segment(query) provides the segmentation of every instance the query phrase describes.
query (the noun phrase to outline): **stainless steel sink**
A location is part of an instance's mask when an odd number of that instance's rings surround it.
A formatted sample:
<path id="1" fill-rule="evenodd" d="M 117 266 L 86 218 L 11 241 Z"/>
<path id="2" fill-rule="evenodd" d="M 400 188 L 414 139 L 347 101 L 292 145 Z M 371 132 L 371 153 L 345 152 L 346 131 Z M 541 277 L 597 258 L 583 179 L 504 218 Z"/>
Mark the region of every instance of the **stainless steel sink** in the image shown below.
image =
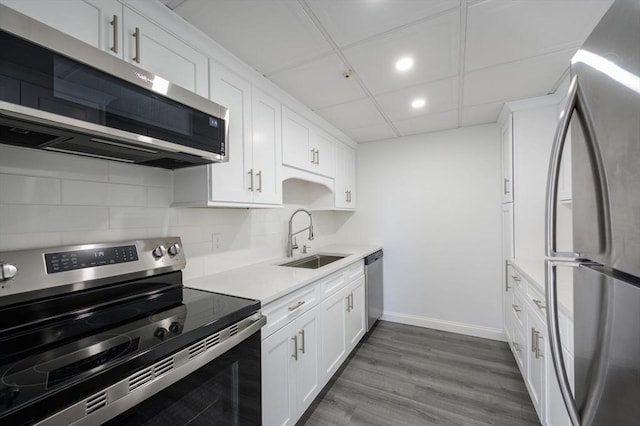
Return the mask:
<path id="1" fill-rule="evenodd" d="M 317 254 L 286 263 L 278 265 L 283 266 L 300 268 L 313 269 L 317 269 L 324 266 L 344 258 L 347 255 L 331 255 Z"/>

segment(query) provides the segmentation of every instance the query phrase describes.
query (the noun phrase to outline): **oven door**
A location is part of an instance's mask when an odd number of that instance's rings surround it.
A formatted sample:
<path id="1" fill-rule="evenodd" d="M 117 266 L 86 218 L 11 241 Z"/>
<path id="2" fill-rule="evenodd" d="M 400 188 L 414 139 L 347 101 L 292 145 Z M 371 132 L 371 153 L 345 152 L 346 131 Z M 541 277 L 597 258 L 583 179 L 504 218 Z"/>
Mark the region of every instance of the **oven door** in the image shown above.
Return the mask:
<path id="1" fill-rule="evenodd" d="M 235 347 L 187 376 L 106 423 L 113 426 L 134 425 L 170 425 L 175 426 L 188 425 L 258 425 L 261 421 L 261 366 L 260 333 L 257 332 Z"/>

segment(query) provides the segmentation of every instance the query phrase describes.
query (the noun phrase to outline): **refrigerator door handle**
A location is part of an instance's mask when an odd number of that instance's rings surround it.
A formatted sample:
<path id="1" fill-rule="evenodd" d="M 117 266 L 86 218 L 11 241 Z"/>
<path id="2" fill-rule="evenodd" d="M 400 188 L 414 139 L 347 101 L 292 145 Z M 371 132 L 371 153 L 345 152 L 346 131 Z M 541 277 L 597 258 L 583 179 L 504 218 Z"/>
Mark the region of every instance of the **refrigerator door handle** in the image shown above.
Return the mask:
<path id="1" fill-rule="evenodd" d="M 565 365 L 561 347 L 558 314 L 557 297 L 556 266 L 577 267 L 588 264 L 587 263 L 575 260 L 545 259 L 545 266 L 546 271 L 545 278 L 545 287 L 547 306 L 547 326 L 549 338 L 549 344 L 553 362 L 561 393 L 571 421 L 574 426 L 580 426 L 581 420 L 575 400 L 572 394 L 568 376 Z"/>
<path id="2" fill-rule="evenodd" d="M 609 199 L 602 158 L 599 150 L 589 110 L 579 86 L 577 76 L 573 76 L 569 87 L 566 104 L 560 115 L 560 119 L 555 134 L 547 178 L 546 207 L 545 254 L 549 258 L 581 259 L 583 255 L 576 252 L 556 252 L 557 204 L 557 198 L 562 154 L 572 116 L 577 111 L 584 131 L 590 157 L 595 173 L 595 184 L 598 195 L 598 200 L 602 214 L 599 226 L 604 236 L 604 245 L 603 250 L 610 246 L 611 236 L 611 223 L 609 207 Z"/>

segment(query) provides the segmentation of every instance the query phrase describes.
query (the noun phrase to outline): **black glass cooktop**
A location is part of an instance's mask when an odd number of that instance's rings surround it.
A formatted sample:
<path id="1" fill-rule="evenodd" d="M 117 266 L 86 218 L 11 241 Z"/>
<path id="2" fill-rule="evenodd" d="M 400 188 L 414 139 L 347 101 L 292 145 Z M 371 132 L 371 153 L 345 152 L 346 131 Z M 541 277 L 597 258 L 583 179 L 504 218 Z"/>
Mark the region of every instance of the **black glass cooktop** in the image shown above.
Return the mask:
<path id="1" fill-rule="evenodd" d="M 9 324 L 17 323 L 3 315 L 0 319 L 4 332 L 0 336 L 0 424 L 27 424 L 37 420 L 130 375 L 134 371 L 145 367 L 249 316 L 261 308 L 258 301 L 182 287 L 169 286 L 165 291 L 152 291 L 151 295 L 141 296 L 118 303 L 105 304 L 84 311 L 76 309 L 72 317 L 25 328 L 11 328 L 12 332 L 6 331 L 4 319 Z"/>

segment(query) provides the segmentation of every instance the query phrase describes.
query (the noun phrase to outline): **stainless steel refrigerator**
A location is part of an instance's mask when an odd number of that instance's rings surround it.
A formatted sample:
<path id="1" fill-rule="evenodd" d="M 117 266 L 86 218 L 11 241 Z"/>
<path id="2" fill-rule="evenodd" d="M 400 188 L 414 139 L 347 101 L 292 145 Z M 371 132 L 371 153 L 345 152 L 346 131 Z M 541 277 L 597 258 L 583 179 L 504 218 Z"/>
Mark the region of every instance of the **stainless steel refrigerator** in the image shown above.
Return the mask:
<path id="1" fill-rule="evenodd" d="M 547 316 L 552 356 L 565 404 L 574 425 L 640 425 L 640 0 L 616 0 L 571 62 L 571 81 L 567 104 L 560 119 L 550 165 L 547 191 L 546 268 Z M 556 248 L 556 232 L 557 196 L 561 155 L 569 127 L 571 138 L 573 245 L 572 252 L 559 252 Z M 561 267 L 573 267 L 573 324 L 575 367 L 575 382 L 570 384 L 563 359 L 561 336 L 558 325 L 557 269 Z"/>

